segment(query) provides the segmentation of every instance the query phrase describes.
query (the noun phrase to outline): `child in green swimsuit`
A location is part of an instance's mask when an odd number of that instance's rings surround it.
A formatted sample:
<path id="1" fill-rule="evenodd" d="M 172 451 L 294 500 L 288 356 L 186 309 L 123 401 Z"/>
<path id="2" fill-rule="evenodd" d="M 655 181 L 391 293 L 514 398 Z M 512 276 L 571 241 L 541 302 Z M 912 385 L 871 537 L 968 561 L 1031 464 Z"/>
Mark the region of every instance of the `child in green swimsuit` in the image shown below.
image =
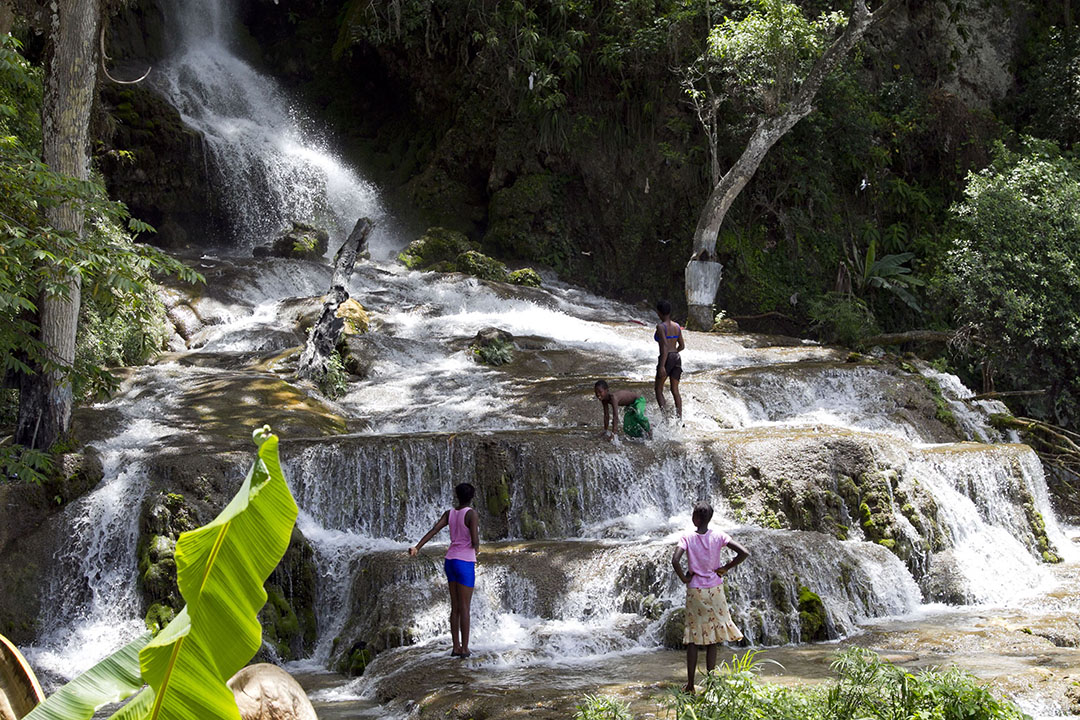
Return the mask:
<path id="1" fill-rule="evenodd" d="M 604 413 L 604 429 L 603 436 L 613 440 L 617 429 L 619 406 L 625 407 L 623 422 L 623 431 L 628 436 L 638 438 L 645 436 L 652 439 L 651 427 L 648 419 L 645 415 L 645 398 L 628 390 L 611 390 L 605 380 L 598 380 L 593 387 L 595 395 L 602 405 Z M 610 405 L 611 431 L 608 430 L 609 416 Z"/>

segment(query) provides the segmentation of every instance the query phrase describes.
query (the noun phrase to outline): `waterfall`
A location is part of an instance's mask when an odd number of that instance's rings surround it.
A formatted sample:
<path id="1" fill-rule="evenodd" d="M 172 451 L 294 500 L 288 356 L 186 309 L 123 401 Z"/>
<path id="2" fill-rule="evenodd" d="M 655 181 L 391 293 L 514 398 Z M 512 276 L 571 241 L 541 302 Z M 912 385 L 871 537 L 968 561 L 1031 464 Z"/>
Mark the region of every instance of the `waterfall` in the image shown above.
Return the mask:
<path id="1" fill-rule="evenodd" d="M 338 242 L 345 237 L 359 216 L 373 219 L 377 228 L 369 243 L 374 256 L 388 256 L 398 241 L 390 239 L 390 219 L 379 202 L 377 190 L 340 160 L 301 106 L 272 79 L 262 74 L 239 56 L 233 46 L 235 20 L 229 0 L 187 0 L 168 4 L 169 19 L 178 30 L 175 50 L 153 78 L 154 85 L 179 111 L 184 122 L 201 133 L 210 157 L 215 191 L 224 210 L 230 233 L 225 243 L 250 248 L 270 241 L 290 221 L 309 222 L 327 228 Z"/>
<path id="2" fill-rule="evenodd" d="M 163 434 L 163 428 L 147 421 L 139 421 L 131 424 L 102 448 L 104 479 L 100 485 L 53 519 L 56 552 L 45 592 L 45 599 L 37 641 L 27 654 L 36 669 L 67 678 L 86 670 L 102 657 L 146 631 L 142 619 L 142 601 L 137 590 L 136 575 L 137 571 L 136 548 L 139 536 L 138 522 L 147 484 L 147 469 L 143 458 L 148 445 Z"/>

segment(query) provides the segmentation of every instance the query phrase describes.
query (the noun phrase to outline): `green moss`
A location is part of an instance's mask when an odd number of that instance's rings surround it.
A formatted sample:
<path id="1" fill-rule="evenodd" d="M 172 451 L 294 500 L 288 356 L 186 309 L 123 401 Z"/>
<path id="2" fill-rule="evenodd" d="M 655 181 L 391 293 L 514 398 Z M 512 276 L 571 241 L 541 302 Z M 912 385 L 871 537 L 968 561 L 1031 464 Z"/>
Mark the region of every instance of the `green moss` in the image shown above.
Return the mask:
<path id="1" fill-rule="evenodd" d="M 798 595 L 798 606 L 800 622 L 800 638 L 802 642 L 810 642 L 828 639 L 825 609 L 820 596 L 804 585 L 800 585 Z"/>
<path id="2" fill-rule="evenodd" d="M 518 285 L 532 287 L 541 287 L 542 283 L 539 274 L 534 270 L 530 268 L 523 268 L 509 273 L 509 282 Z"/>
<path id="3" fill-rule="evenodd" d="M 574 251 L 566 238 L 567 223 L 563 217 L 561 198 L 562 181 L 555 175 L 547 173 L 521 175 L 511 186 L 497 191 L 492 197 L 489 207 L 489 226 L 483 244 L 501 254 L 538 262 L 560 271 L 565 270 Z"/>
<path id="4" fill-rule="evenodd" d="M 468 250 L 458 255 L 455 261 L 456 267 L 458 271 L 490 281 L 507 282 L 509 278 L 509 274 L 505 265 L 501 262 L 474 250 Z"/>
<path id="5" fill-rule="evenodd" d="M 959 429 L 959 425 L 953 413 L 950 409 L 944 397 L 939 383 L 935 378 L 925 377 L 923 379 L 926 386 L 933 398 L 935 406 L 935 418 L 944 424 L 954 429 Z"/>
<path id="6" fill-rule="evenodd" d="M 770 583 L 770 592 L 775 606 L 781 613 L 785 614 L 789 613 L 792 608 L 787 587 L 783 580 L 775 576 Z"/>
<path id="7" fill-rule="evenodd" d="M 421 237 L 409 244 L 399 256 L 399 260 L 411 269 L 440 269 L 433 266 L 445 262 L 451 269 L 454 265 L 457 257 L 461 254 L 478 248 L 463 233 L 440 227 L 431 227 Z"/>
<path id="8" fill-rule="evenodd" d="M 758 524 L 765 528 L 776 529 L 782 529 L 783 526 L 778 515 L 770 508 L 766 508 L 758 515 L 757 520 Z"/>
<path id="9" fill-rule="evenodd" d="M 486 501 L 489 512 L 495 516 L 500 516 L 506 513 L 510 507 L 510 499 L 509 486 L 507 481 L 507 477 L 503 475 L 499 483 L 488 492 Z"/>
<path id="10" fill-rule="evenodd" d="M 890 550 L 891 551 L 895 551 L 897 546 L 895 540 L 888 538 L 884 538 L 876 541 L 876 543 Z"/>
<path id="11" fill-rule="evenodd" d="M 167 605 L 159 603 L 152 603 L 149 608 L 144 619 L 147 629 L 152 633 L 156 634 L 159 632 L 175 618 L 176 613 L 173 608 Z"/>

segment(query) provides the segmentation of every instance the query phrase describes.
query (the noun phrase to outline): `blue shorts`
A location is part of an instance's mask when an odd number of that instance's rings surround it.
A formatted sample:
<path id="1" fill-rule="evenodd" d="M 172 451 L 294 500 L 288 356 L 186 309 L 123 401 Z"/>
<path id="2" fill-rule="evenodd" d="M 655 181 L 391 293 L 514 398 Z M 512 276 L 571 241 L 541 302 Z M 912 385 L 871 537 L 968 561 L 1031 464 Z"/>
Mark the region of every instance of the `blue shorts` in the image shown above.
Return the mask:
<path id="1" fill-rule="evenodd" d="M 448 581 L 458 583 L 467 587 L 474 587 L 475 583 L 475 562 L 453 559 L 444 559 L 444 568 Z"/>

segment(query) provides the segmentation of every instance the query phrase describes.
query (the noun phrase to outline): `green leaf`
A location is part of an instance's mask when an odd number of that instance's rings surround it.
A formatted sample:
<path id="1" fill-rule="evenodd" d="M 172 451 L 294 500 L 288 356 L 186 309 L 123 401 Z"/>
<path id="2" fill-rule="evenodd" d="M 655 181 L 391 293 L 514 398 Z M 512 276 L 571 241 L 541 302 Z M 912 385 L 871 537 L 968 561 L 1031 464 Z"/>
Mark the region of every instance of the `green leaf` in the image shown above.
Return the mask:
<path id="1" fill-rule="evenodd" d="M 139 652 L 150 641 L 150 635 L 144 635 L 120 649 L 65 685 L 26 715 L 24 720 L 89 720 L 98 708 L 110 703 L 119 702 L 131 696 L 144 686 L 139 669 Z"/>
<path id="2" fill-rule="evenodd" d="M 260 454 L 236 496 L 215 520 L 199 529 L 181 534 L 176 547 L 179 589 L 188 606 L 140 653 L 141 672 L 156 694 L 146 718 L 180 719 L 240 718 L 235 701 L 225 682 L 250 660 L 261 644 L 261 629 L 256 615 L 267 600 L 263 585 L 287 548 L 298 510 L 280 468 L 277 436 L 261 436 Z"/>

